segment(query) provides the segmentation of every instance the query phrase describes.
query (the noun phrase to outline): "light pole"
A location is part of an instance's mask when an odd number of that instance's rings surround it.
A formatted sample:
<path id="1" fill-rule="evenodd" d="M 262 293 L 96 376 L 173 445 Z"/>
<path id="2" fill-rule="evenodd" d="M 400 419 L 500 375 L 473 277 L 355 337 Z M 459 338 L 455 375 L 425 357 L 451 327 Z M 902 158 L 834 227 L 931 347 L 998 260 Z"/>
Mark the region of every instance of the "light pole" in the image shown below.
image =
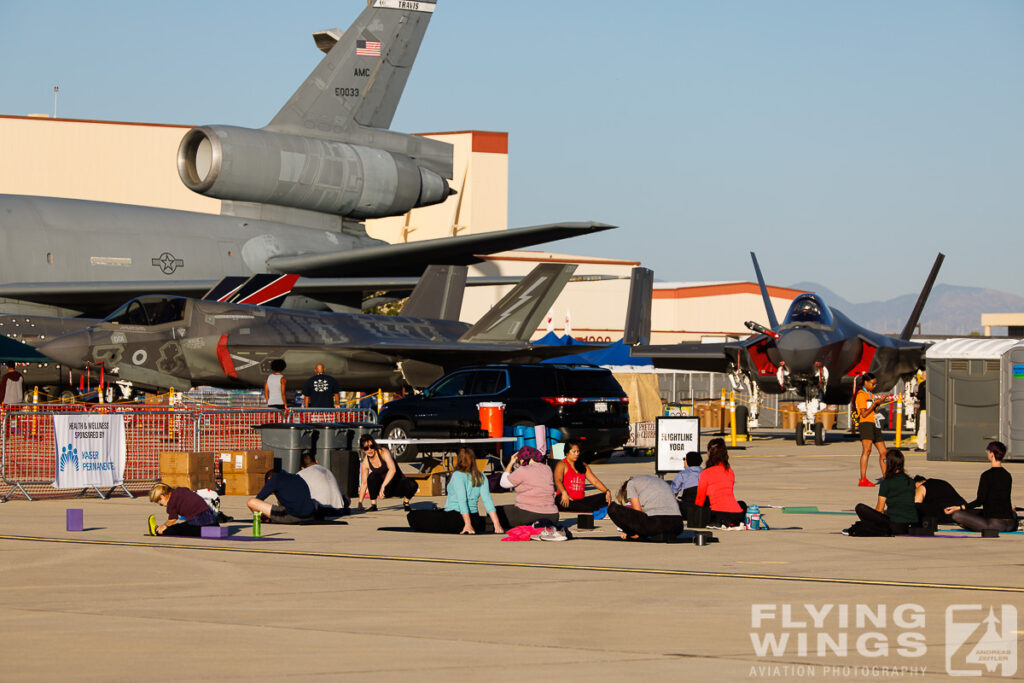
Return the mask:
<path id="1" fill-rule="evenodd" d="M 54 109 L 53 118 L 56 119 L 57 117 L 57 100 L 59 89 L 58 85 L 53 87 L 54 99 Z"/>

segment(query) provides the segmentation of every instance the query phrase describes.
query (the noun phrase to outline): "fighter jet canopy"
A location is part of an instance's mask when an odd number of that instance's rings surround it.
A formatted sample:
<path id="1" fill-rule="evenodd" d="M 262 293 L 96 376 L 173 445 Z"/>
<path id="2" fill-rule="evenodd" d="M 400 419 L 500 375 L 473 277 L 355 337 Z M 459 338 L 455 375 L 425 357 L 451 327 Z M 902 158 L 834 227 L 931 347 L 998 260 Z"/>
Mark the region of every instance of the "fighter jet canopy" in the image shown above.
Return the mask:
<path id="1" fill-rule="evenodd" d="M 810 293 L 805 293 L 796 297 L 793 301 L 784 320 L 783 325 L 796 324 L 815 323 L 831 327 L 835 324 L 830 309 L 818 295 Z"/>
<path id="2" fill-rule="evenodd" d="M 122 324 L 151 326 L 183 320 L 187 298 L 167 295 L 150 295 L 133 299 L 120 307 L 105 318 L 105 322 L 113 322 Z"/>

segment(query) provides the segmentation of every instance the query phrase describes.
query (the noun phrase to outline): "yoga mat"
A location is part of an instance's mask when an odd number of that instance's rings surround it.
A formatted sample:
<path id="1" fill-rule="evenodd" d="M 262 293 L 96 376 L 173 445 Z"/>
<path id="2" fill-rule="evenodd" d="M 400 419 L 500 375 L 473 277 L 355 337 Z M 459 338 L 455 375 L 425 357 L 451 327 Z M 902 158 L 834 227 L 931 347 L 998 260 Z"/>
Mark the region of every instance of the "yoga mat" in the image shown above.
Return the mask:
<path id="1" fill-rule="evenodd" d="M 972 531 L 964 529 L 947 529 L 942 531 L 942 533 L 967 534 L 976 534 L 980 536 L 980 532 Z M 1024 532 L 1018 531 L 1010 531 L 1008 532 L 999 532 L 1000 536 L 1005 535 L 1024 535 Z"/>
<path id="2" fill-rule="evenodd" d="M 377 531 L 391 532 L 425 534 L 449 536 L 462 535 L 458 534 L 439 532 L 428 532 L 418 531 L 406 526 L 407 527 L 379 527 Z M 464 535 L 491 536 L 495 536 L 494 532 L 488 532 L 478 532 L 475 534 L 466 534 Z"/>
<path id="3" fill-rule="evenodd" d="M 809 506 L 805 507 L 782 507 L 782 513 L 810 514 L 831 515 L 856 515 L 856 513 L 852 511 L 821 511 L 815 506 Z"/>

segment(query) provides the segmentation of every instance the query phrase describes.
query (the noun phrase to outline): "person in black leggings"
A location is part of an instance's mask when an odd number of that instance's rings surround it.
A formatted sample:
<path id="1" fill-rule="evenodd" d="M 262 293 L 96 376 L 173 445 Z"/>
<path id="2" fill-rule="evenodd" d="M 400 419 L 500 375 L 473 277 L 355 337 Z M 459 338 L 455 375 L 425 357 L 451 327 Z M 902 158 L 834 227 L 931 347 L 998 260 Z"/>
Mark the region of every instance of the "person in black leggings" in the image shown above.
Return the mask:
<path id="1" fill-rule="evenodd" d="M 368 492 L 372 502 L 368 511 L 376 511 L 378 498 L 395 497 L 402 497 L 404 510 L 410 511 L 410 500 L 419 490 L 415 482 L 405 477 L 387 448 L 380 447 L 372 437 L 365 435 L 360 439 L 360 448 L 364 454 L 360 469 L 359 507 L 362 506 L 363 496 Z"/>
<path id="2" fill-rule="evenodd" d="M 1001 465 L 1007 450 L 1004 443 L 997 441 L 991 441 L 985 450 L 991 467 L 980 476 L 976 500 L 964 505 L 947 507 L 945 511 L 950 514 L 954 522 L 966 529 L 973 531 L 994 530 L 1000 532 L 1008 532 L 1017 530 L 1018 520 L 1011 501 L 1012 479 L 1010 473 Z M 983 507 L 980 514 L 971 510 L 978 507 Z"/>

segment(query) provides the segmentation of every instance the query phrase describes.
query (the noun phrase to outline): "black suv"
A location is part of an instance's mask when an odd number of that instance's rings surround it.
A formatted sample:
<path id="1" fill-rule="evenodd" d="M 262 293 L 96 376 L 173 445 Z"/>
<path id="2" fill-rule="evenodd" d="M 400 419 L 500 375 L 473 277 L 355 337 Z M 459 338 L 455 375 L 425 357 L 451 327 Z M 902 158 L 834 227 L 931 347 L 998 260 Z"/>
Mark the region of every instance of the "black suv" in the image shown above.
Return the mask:
<path id="1" fill-rule="evenodd" d="M 560 430 L 564 439 L 572 438 L 581 440 L 583 457 L 589 461 L 607 456 L 627 441 L 629 436 L 628 398 L 609 370 L 593 366 L 577 366 L 557 364 L 494 364 L 463 368 L 444 376 L 421 393 L 394 400 L 384 405 L 378 415 L 384 438 L 445 438 L 457 436 L 482 436 L 477 404 L 483 402 L 500 402 L 505 404 L 503 420 L 506 426 L 541 425 Z M 406 461 L 414 458 L 418 450 L 432 450 L 428 447 L 396 446 L 391 449 L 396 457 Z"/>

